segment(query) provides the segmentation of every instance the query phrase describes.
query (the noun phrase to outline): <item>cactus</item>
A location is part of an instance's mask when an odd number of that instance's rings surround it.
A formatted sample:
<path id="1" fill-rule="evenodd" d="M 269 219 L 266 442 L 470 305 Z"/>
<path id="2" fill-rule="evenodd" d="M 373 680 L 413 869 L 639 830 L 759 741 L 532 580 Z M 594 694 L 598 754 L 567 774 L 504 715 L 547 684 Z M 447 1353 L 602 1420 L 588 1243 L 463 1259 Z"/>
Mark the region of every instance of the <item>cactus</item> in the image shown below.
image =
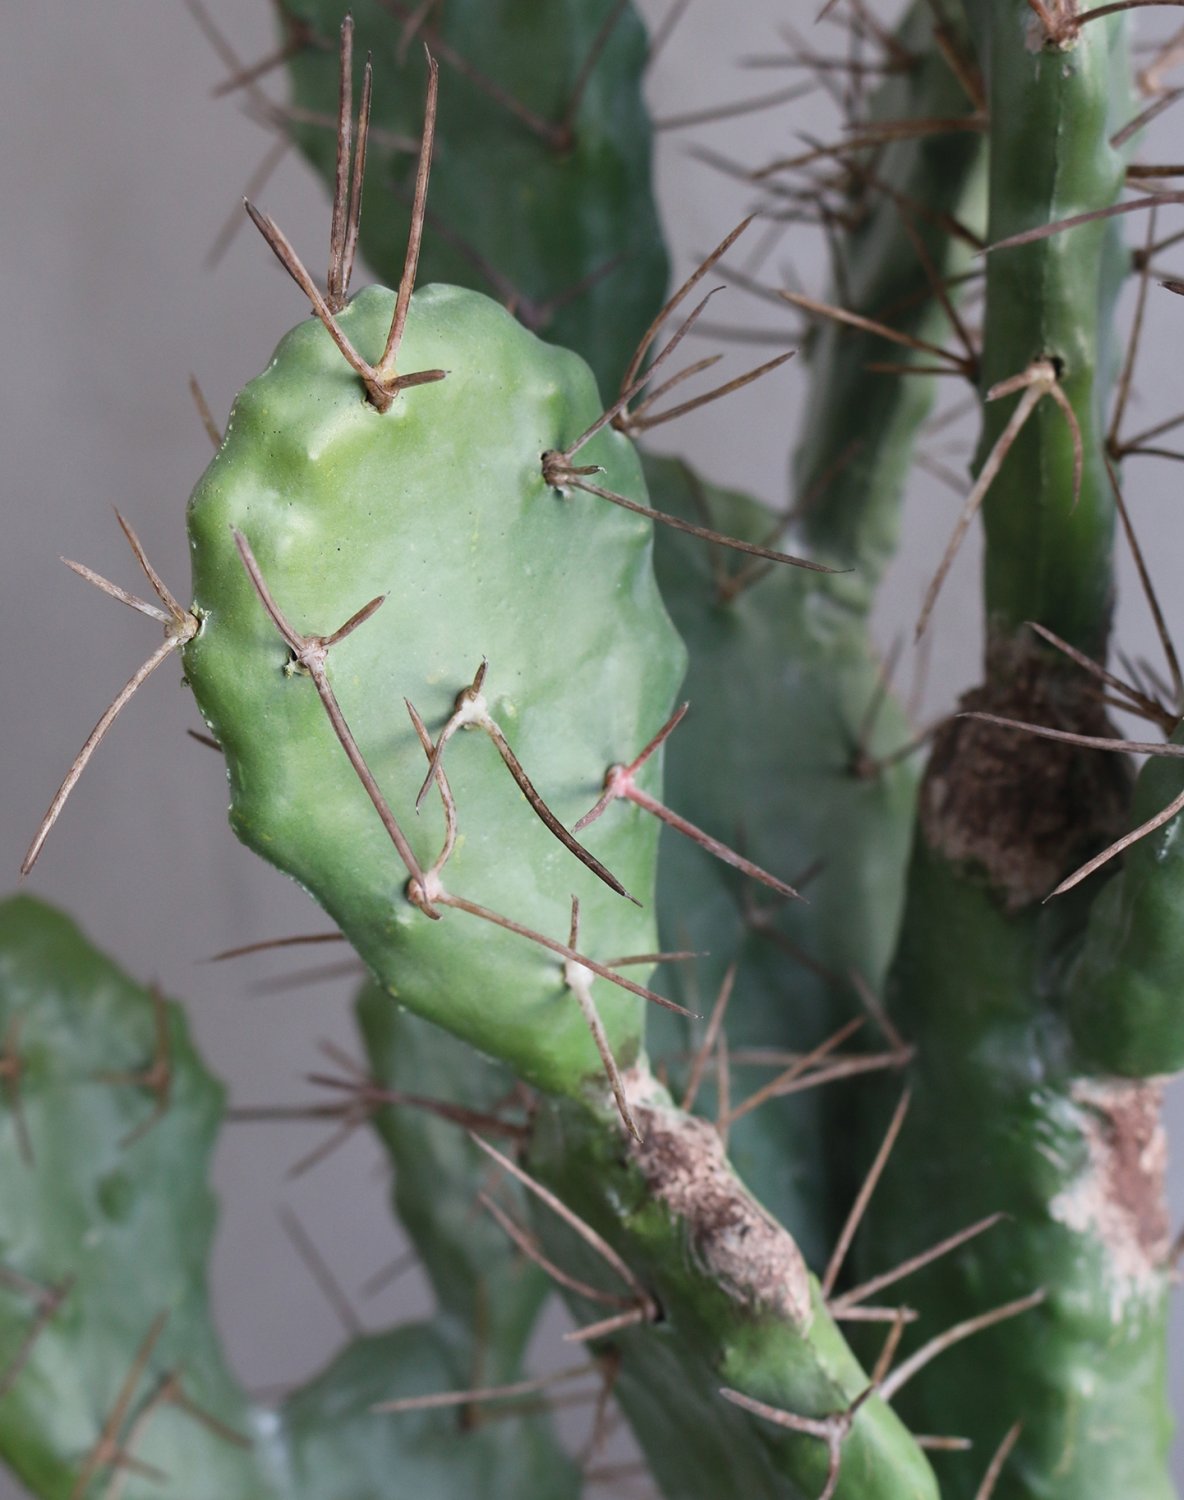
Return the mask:
<path id="1" fill-rule="evenodd" d="M 335 7 L 283 0 L 293 134 L 334 193 L 326 291 L 266 214 L 249 214 L 314 308 L 241 393 L 188 507 L 193 592 L 182 606 L 122 524 L 159 603 L 75 568 L 164 627 L 164 639 L 96 727 L 34 840 L 26 871 L 110 720 L 141 682 L 174 654 L 227 767 L 234 832 L 318 900 L 369 970 L 356 1010 L 368 1066 L 332 1081 L 345 1125 L 371 1119 L 395 1163 L 395 1208 L 429 1273 L 434 1319 L 359 1339 L 275 1410 L 250 1401 L 222 1364 L 203 1289 L 212 1212 L 203 1173 L 220 1101 L 171 1004 L 118 975 L 61 916 L 21 898 L 0 909 L 0 1119 L 8 1135 L 0 1283 L 0 1447 L 39 1496 L 177 1492 L 252 1496 L 575 1495 L 585 1487 L 612 1392 L 663 1494 L 903 1500 L 1169 1495 L 1163 1386 L 1168 1265 L 1158 1081 L 1183 1055 L 1175 1017 L 1178 707 L 1105 676 L 1120 447 L 1106 412 L 1117 364 L 1113 313 L 1130 260 L 1114 222 L 1136 117 L 1124 16 L 1081 14 L 1071 0 L 917 0 L 890 34 L 853 2 L 848 20 L 886 74 L 848 139 L 767 167 L 762 181 L 827 164 L 803 195 L 839 227 L 831 299 L 785 293 L 809 318 L 812 385 L 789 505 L 776 510 L 638 447 L 651 425 L 709 398 L 670 394 L 709 363 L 669 364 L 704 308 L 689 301 L 747 227 L 736 229 L 666 303 L 641 88 L 646 39 L 626 0 L 566 0 L 562 6 L 368 3 L 340 27 Z M 985 531 L 986 680 L 938 730 L 918 788 L 913 736 L 867 624 L 938 373 L 967 379 L 984 403 L 979 453 L 950 546 L 919 609 L 924 630 L 954 549 L 980 509 Z M 525 1351 L 554 1281 L 601 1393 L 581 1467 L 535 1409 L 487 1423 L 485 1402 L 541 1395 Z M 1103 687 L 1144 710 L 1171 738 L 1134 782 L 1113 749 Z M 981 337 L 957 299 L 987 248 Z M 357 248 L 389 286 L 348 293 Z M 419 39 L 429 50 L 425 123 L 419 113 Z M 707 394 L 723 395 L 783 363 L 783 355 Z"/>
<path id="2" fill-rule="evenodd" d="M 469 1377 L 468 1323 L 443 1302 L 435 1320 L 360 1338 L 304 1389 L 291 1392 L 277 1409 L 250 1401 L 224 1366 L 207 1304 L 206 1265 L 215 1219 L 205 1170 L 222 1111 L 222 1095 L 188 1038 L 179 1006 L 124 976 L 59 911 L 20 896 L 0 907 L 0 1015 L 6 1035 L 18 1037 L 22 1068 L 18 1105 L 28 1153 L 6 1149 L 3 1168 L 6 1215 L 2 1265 L 4 1371 L 0 1451 L 35 1494 L 88 1495 L 123 1473 L 128 1496 L 155 1494 L 182 1479 L 187 1495 L 261 1497 L 369 1496 L 392 1474 L 402 1495 L 449 1495 L 459 1482 L 492 1497 L 545 1481 L 549 1493 L 574 1494 L 575 1474 L 539 1416 L 459 1429 L 454 1412 L 432 1410 L 378 1419 L 371 1407 Z M 480 1268 L 495 1306 L 507 1295 L 529 1327 L 532 1269 L 515 1265 L 504 1241 L 485 1238 Z M 399 1174 L 409 1222 L 416 1222 L 410 1174 Z M 433 1210 L 434 1191 L 420 1194 L 419 1218 Z"/>

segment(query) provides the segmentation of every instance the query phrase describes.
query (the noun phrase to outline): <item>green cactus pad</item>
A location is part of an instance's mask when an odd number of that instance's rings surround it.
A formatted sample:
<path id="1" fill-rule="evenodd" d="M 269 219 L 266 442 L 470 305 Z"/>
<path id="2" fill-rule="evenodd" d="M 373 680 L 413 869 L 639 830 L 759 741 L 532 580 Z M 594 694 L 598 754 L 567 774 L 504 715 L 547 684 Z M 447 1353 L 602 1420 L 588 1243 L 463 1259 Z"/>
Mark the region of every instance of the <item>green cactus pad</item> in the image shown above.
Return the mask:
<path id="1" fill-rule="evenodd" d="M 187 677 L 229 764 L 232 822 L 241 839 L 310 889 L 395 997 L 546 1088 L 572 1091 L 601 1070 L 593 1042 L 554 954 L 456 909 L 434 922 L 404 896 L 408 875 L 333 732 L 311 681 L 287 670 L 289 655 L 242 566 L 231 528 L 246 536 L 277 602 L 299 632 L 329 634 L 377 594 L 387 598 L 375 616 L 329 652 L 328 676 L 362 751 L 425 869 L 443 846 L 444 816 L 434 787 L 418 818 L 413 807 L 427 764 L 403 702 L 409 698 L 435 736 L 483 658 L 489 662 L 484 697 L 523 766 L 560 821 L 569 825 L 591 804 L 621 745 L 643 743 L 667 714 L 684 656 L 651 577 L 651 523 L 589 495 L 564 496 L 544 483 L 540 455 L 570 445 L 600 414 L 593 378 L 578 358 L 541 343 L 486 297 L 456 288 L 430 287 L 414 297 L 401 352 L 401 369 L 444 368 L 446 379 L 404 392 L 386 414 L 375 411 L 322 326 L 310 320 L 285 337 L 268 369 L 238 397 L 223 445 L 190 500 L 189 521 L 200 632 L 184 652 Z M 443 879 L 450 892 L 566 943 L 572 894 L 582 901 L 581 951 L 595 959 L 654 949 L 653 917 L 607 889 L 539 822 L 485 732 L 457 733 L 443 756 L 458 810 L 459 838 Z M 585 842 L 641 901 L 651 898 L 657 830 L 641 812 L 591 830 Z M 367 358 L 378 359 L 392 315 L 393 294 L 370 288 L 340 316 L 341 326 Z M 602 980 L 595 992 L 613 1050 L 626 1065 L 641 1046 L 640 1001 Z M 605 429 L 579 451 L 579 461 L 602 465 L 609 488 L 644 495 L 639 463 L 627 441 Z"/>

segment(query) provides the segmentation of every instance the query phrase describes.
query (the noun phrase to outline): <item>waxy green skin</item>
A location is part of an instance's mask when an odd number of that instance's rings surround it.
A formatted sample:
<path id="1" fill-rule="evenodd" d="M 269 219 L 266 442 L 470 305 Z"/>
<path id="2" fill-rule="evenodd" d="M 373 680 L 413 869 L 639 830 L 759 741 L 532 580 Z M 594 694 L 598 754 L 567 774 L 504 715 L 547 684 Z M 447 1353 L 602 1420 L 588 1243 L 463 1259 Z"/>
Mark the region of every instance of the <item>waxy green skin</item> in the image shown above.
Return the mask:
<path id="1" fill-rule="evenodd" d="M 1090 654 L 1104 653 L 1111 615 L 1114 507 L 1103 459 L 1105 415 L 1117 359 L 1112 322 L 1113 306 L 1130 267 L 1120 228 L 1113 220 L 1100 220 L 1025 246 L 991 252 L 987 257 L 987 305 L 992 311 L 984 326 L 982 389 L 1020 373 L 1035 359 L 1055 362 L 1081 430 L 1083 469 L 1080 499 L 1073 498 L 1074 443 L 1063 413 L 1047 398 L 1037 407 L 988 492 L 983 509 L 986 543 L 984 586 L 988 623 L 993 632 L 1013 632 L 1035 619 Z M 1031 48 L 1031 9 L 1015 0 L 967 0 L 967 8 L 989 84 L 992 121 L 988 243 L 1116 202 L 1124 185 L 1130 147 L 1115 149 L 1109 142 L 1136 113 L 1123 18 L 1089 23 L 1069 50 Z M 986 405 L 979 449 L 980 465 L 1010 416 L 1017 396 Z"/>
<path id="2" fill-rule="evenodd" d="M 560 495 L 542 480 L 541 454 L 571 443 L 600 413 L 590 372 L 576 357 L 543 344 L 482 295 L 436 286 L 415 294 L 400 357 L 400 369 L 446 368 L 447 379 L 403 392 L 387 413 L 377 413 L 319 323 L 305 322 L 284 339 L 269 368 L 238 397 L 223 445 L 189 502 L 194 607 L 204 624 L 185 652 L 185 674 L 229 765 L 232 822 L 238 836 L 313 892 L 393 996 L 545 1088 L 574 1094 L 603 1074 L 586 1023 L 564 985 L 561 958 L 456 909 L 434 922 L 405 898 L 406 871 L 334 735 L 311 680 L 284 671 L 289 653 L 261 605 L 233 544 L 232 527 L 246 535 L 275 598 L 297 631 L 328 634 L 378 594 L 385 605 L 329 654 L 328 675 L 363 754 L 425 868 L 442 847 L 444 818 L 434 789 L 417 818 L 413 801 L 428 764 L 402 701 L 409 698 L 436 735 L 483 658 L 490 663 L 484 696 L 522 764 L 558 818 L 569 827 L 597 798 L 605 772 L 624 747 L 644 743 L 666 717 L 685 658 L 652 579 L 650 522 L 587 494 Z M 485 732 L 462 731 L 450 742 L 443 761 L 458 808 L 460 839 L 442 878 L 448 890 L 566 943 L 572 894 L 581 898 L 580 950 L 596 959 L 655 949 L 654 918 L 605 887 L 538 822 Z M 628 808 L 590 828 L 584 842 L 641 901 L 652 900 L 657 829 L 644 813 Z M 627 1066 L 641 1047 L 641 1001 L 600 980 L 593 990 L 615 1054 Z M 638 461 L 627 441 L 605 430 L 580 451 L 579 460 L 602 465 L 607 487 L 645 497 Z M 339 321 L 366 356 L 379 358 L 394 295 L 374 288 L 356 298 Z"/>
<path id="3" fill-rule="evenodd" d="M 867 1218 L 860 1271 L 869 1275 L 992 1212 L 1011 1218 L 905 1287 L 930 1329 L 1044 1287 L 1044 1305 L 943 1356 L 941 1378 L 918 1381 L 901 1406 L 915 1426 L 965 1434 L 987 1450 L 1021 1417 L 1024 1433 L 997 1491 L 1000 1500 L 1108 1500 L 1118 1492 L 1166 1498 L 1169 1421 L 1164 1394 L 1167 1235 L 1163 1209 L 1157 1092 L 1112 1076 L 1165 1071 L 1180 1061 L 1164 984 L 1177 914 L 1169 914 L 1173 833 L 1132 857 L 1132 871 L 1094 907 L 1088 886 L 1043 907 L 1038 893 L 992 886 L 983 867 L 942 852 L 956 832 L 941 780 L 974 752 L 976 729 L 963 725 L 956 754 L 939 749 L 923 801 L 902 934 L 888 989 L 893 1016 L 916 1047 L 910 1114 Z M 1110 617 L 1112 504 L 1098 449 L 1112 360 L 1109 318 L 1123 269 L 1110 231 L 1093 224 L 1028 247 L 989 255 L 983 379 L 985 387 L 1041 356 L 1058 359 L 1085 440 L 1082 499 L 1073 508 L 1072 453 L 1064 418 L 1048 400 L 1042 403 L 988 494 L 985 510 L 989 688 L 1006 711 L 1008 649 L 1029 617 L 1102 655 Z M 1122 164 L 1108 140 L 1132 113 L 1122 28 L 1111 20 L 1089 24 L 1069 50 L 1031 50 L 1027 5 L 968 4 L 991 90 L 991 238 L 1113 202 L 1122 184 Z M 1060 848 L 1065 877 L 1088 853 L 1102 781 L 1083 775 L 1083 750 L 1048 797 L 1086 790 Z M 1043 675 L 1048 701 L 1073 702 L 1075 667 L 1028 646 L 1028 671 Z M 973 1495 L 982 1466 L 953 1454 L 939 1463 L 944 1495 Z M 998 810 L 1032 795 L 1017 769 L 1008 787 L 1000 769 L 991 785 Z M 987 407 L 980 461 L 1015 403 Z M 1156 770 L 1144 777 L 1141 817 L 1157 783 L 1179 780 Z M 1123 1019 L 1128 985 L 1150 1003 Z M 1158 897 L 1149 878 L 1152 864 L 1169 877 Z M 1013 764 L 1033 774 L 1034 758 L 1017 753 Z"/>
<path id="4" fill-rule="evenodd" d="M 615 7 L 613 0 L 454 0 L 436 9 L 409 48 L 401 45 L 402 22 L 416 7 L 393 0 L 362 0 L 352 6 L 360 86 L 361 59 L 372 52 L 375 72 L 374 110 L 360 238 L 361 251 L 379 278 L 396 285 L 404 262 L 415 157 L 384 142 L 381 130 L 418 141 L 423 97 L 423 40 L 440 56 L 440 101 L 431 192 L 420 270 L 421 279 L 473 287 L 513 306 L 523 322 L 546 339 L 579 351 L 592 367 L 606 399 L 616 391 L 633 350 L 663 300 L 669 270 L 651 183 L 651 124 L 641 96 L 648 38 L 631 3 L 617 16 L 589 75 L 567 139 L 547 139 L 460 70 L 436 36 L 494 85 L 557 130 L 562 127 L 579 80 Z M 330 119 L 337 118 L 336 37 L 343 13 L 339 0 L 285 0 L 286 15 L 307 22 L 328 45 L 302 48 L 289 61 L 294 105 Z M 333 132 L 293 122 L 293 137 L 331 187 L 335 172 Z"/>
<path id="5" fill-rule="evenodd" d="M 0 1035 L 20 1017 L 21 1100 L 33 1151 L 32 1164 L 22 1159 L 9 1092 L 0 1103 L 0 1190 L 6 1211 L 0 1229 L 0 1266 L 47 1288 L 75 1278 L 0 1403 L 0 1456 L 38 1500 L 67 1500 L 145 1338 L 162 1313 L 168 1317 L 126 1414 L 133 1424 L 168 1374 L 177 1373 L 185 1396 L 244 1440 L 230 1443 L 174 1405 L 163 1405 L 140 1425 L 133 1452 L 191 1500 L 449 1500 L 461 1493 L 498 1500 L 509 1494 L 537 1493 L 569 1500 L 578 1493 L 578 1475 L 538 1414 L 462 1429 L 455 1411 L 378 1415 L 370 1410 L 376 1401 L 462 1387 L 471 1379 L 471 1355 L 443 1298 L 436 1319 L 359 1339 L 277 1410 L 250 1403 L 225 1365 L 208 1307 L 207 1269 L 216 1205 L 207 1184 L 209 1158 L 222 1112 L 222 1091 L 193 1049 L 178 1005 L 167 1001 L 172 1077 L 168 1108 L 136 1141 L 127 1137 L 151 1117 L 155 1099 L 145 1088 L 103 1078 L 140 1070 L 154 1059 L 155 1011 L 150 994 L 97 952 L 65 916 L 27 897 L 0 903 Z M 0 1286 L 0 1379 L 6 1380 L 35 1323 L 36 1307 L 16 1289 Z M 484 1244 L 483 1273 L 498 1288 L 523 1280 L 516 1256 L 504 1240 Z M 453 1054 L 448 1094 L 463 1095 L 473 1069 L 488 1066 L 466 1049 Z M 123 1493 L 127 1500 L 160 1500 L 162 1479 L 128 1472 Z M 432 1211 L 432 1199 L 413 1210 L 413 1177 L 400 1189 L 411 1218 L 421 1224 Z M 87 1495 L 110 1482 L 110 1470 L 100 1469 Z M 434 1081 L 443 1085 L 448 1065 L 438 1062 Z"/>

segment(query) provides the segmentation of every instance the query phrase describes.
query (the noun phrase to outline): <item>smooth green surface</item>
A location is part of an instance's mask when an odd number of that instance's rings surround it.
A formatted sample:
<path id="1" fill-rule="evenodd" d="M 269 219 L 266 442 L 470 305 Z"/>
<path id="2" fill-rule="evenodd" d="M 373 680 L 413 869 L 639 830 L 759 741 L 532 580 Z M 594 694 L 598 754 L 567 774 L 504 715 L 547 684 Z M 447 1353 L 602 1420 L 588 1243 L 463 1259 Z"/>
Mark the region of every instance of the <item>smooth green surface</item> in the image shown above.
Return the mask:
<path id="1" fill-rule="evenodd" d="M 355 737 L 422 862 L 431 862 L 443 842 L 443 814 L 434 790 L 417 818 L 413 803 L 427 764 L 402 702 L 409 697 L 436 734 L 484 656 L 490 665 L 484 695 L 524 767 L 559 819 L 569 825 L 591 805 L 621 747 L 643 743 L 668 714 L 684 655 L 652 581 L 650 522 L 585 493 L 562 497 L 542 481 L 540 454 L 570 444 L 599 413 L 598 395 L 581 360 L 537 341 L 488 298 L 456 288 L 430 287 L 415 294 L 402 348 L 401 369 L 447 368 L 446 380 L 404 392 L 387 414 L 376 413 L 322 327 L 310 319 L 286 337 L 268 369 L 237 398 L 224 443 L 189 502 L 195 604 L 204 626 L 184 654 L 187 677 L 229 764 L 232 824 L 241 838 L 312 891 L 394 996 L 542 1086 L 571 1093 L 603 1075 L 587 1026 L 563 983 L 561 958 L 456 909 L 434 923 L 404 898 L 405 869 L 332 732 L 311 680 L 284 672 L 288 652 L 261 606 L 232 543 L 232 526 L 247 535 L 274 596 L 297 630 L 328 634 L 375 595 L 387 595 L 382 609 L 329 655 L 328 674 Z M 443 877 L 450 891 L 566 943 L 572 893 L 581 898 L 581 950 L 594 958 L 654 950 L 654 917 L 603 886 L 536 819 L 486 734 L 458 732 L 443 759 L 458 806 L 460 839 Z M 593 825 L 584 841 L 647 907 L 652 897 L 657 830 L 642 812 Z M 641 1044 L 641 1001 L 600 979 L 594 993 L 613 1047 L 626 1065 Z M 644 496 L 638 460 L 627 440 L 605 431 L 581 450 L 580 460 L 603 465 L 606 487 Z M 340 320 L 362 351 L 377 359 L 392 312 L 392 294 L 374 288 L 357 297 Z"/>
<path id="2" fill-rule="evenodd" d="M 867 369 L 872 362 L 932 364 L 934 360 L 870 334 L 819 319 L 808 346 L 812 377 L 801 424 L 802 441 L 793 464 L 793 495 L 799 503 L 817 491 L 802 519 L 802 531 L 821 558 L 850 571 L 832 578 L 827 586 L 842 600 L 862 610 L 869 609 L 876 584 L 898 543 L 901 504 L 918 432 L 934 401 L 936 381 L 921 375 L 898 377 Z M 983 233 L 984 137 L 972 131 L 954 131 L 898 140 L 879 150 L 851 158 L 857 175 L 847 203 L 852 222 L 838 240 L 845 283 L 826 294 L 831 302 L 914 336 L 958 348 L 950 322 L 933 297 L 931 274 L 954 279 L 975 268 L 970 245 L 951 235 L 943 214 L 960 221 L 973 234 Z M 973 111 L 966 92 L 933 43 L 935 6 L 928 0 L 914 0 L 895 37 L 917 60 L 909 71 L 888 77 L 875 93 L 869 112 L 871 120 L 960 119 Z M 967 48 L 965 29 L 956 3 L 939 6 L 954 47 Z M 907 214 L 934 270 L 929 273 L 901 222 Z M 951 285 L 953 301 L 960 301 L 962 287 Z M 860 167 L 875 175 L 860 182 Z"/>
<path id="3" fill-rule="evenodd" d="M 1101 453 L 1115 357 L 1110 315 L 1130 263 L 1114 220 L 1101 220 L 1029 245 L 990 253 L 987 260 L 987 313 L 984 325 L 982 390 L 1020 373 L 1038 358 L 1054 360 L 1081 430 L 1085 466 L 1079 502 L 1073 504 L 1074 445 L 1065 416 L 1050 399 L 1041 402 L 1012 448 L 984 503 L 986 608 L 992 629 L 1006 634 L 1035 619 L 1089 653 L 1104 651 L 1111 613 L 1113 504 Z M 1137 111 L 1129 78 L 1124 17 L 1106 19 L 1086 25 L 1070 50 L 1033 47 L 1033 14 L 1025 0 L 968 0 L 988 81 L 991 116 L 988 242 L 1111 204 L 1121 195 L 1128 152 L 1111 148 L 1110 139 Z M 1019 400 L 1012 396 L 987 405 L 979 448 L 980 465 Z"/>
<path id="4" fill-rule="evenodd" d="M 702 1014 L 708 1011 L 729 963 L 739 963 L 726 1026 L 729 1048 L 810 1049 L 859 1012 L 859 1000 L 846 977 L 853 967 L 878 990 L 896 937 L 917 778 L 907 762 L 861 778 L 854 765 L 861 725 L 876 692 L 878 668 L 863 618 L 835 601 L 825 575 L 777 566 L 729 602 L 719 600 L 717 567 L 736 571 L 747 563 L 671 530 L 657 540 L 658 582 L 692 659 L 683 692 L 692 709 L 666 746 L 667 799 L 672 807 L 783 879 L 793 880 L 820 863 L 802 902 L 788 903 L 674 833 L 664 835 L 661 852 L 660 908 L 664 946 L 705 953 L 695 965 L 671 965 L 660 975 L 666 991 Z M 831 1174 L 844 1155 L 845 1132 L 825 1089 L 770 1102 L 736 1124 L 729 1141 L 733 1164 L 764 1205 L 792 1230 L 812 1267 L 824 1266 L 836 1227 Z M 771 516 L 747 497 L 706 484 L 674 461 L 650 458 L 645 469 L 656 504 L 689 518 L 702 517 L 695 500 L 705 500 L 713 526 L 754 541 L 767 535 Z M 650 1017 L 650 1049 L 680 1080 L 701 1029 L 664 1014 Z M 866 750 L 872 756 L 898 749 L 912 733 L 891 697 L 876 718 Z M 773 1076 L 775 1069 L 737 1064 L 731 1070 L 734 1103 Z M 753 931 L 747 911 L 753 904 L 773 917 L 775 937 Z M 712 1111 L 716 1096 L 710 1075 L 698 1108 Z M 869 1026 L 868 1050 L 885 1045 Z M 780 945 L 789 942 L 804 956 L 798 961 Z"/>
<path id="5" fill-rule="evenodd" d="M 722 1491 L 758 1500 L 812 1500 L 824 1487 L 828 1459 L 822 1443 L 749 1416 L 718 1395 L 724 1386 L 795 1414 L 821 1416 L 843 1410 L 868 1382 L 832 1323 L 811 1277 L 800 1318 L 723 1285 L 702 1261 L 699 1234 L 655 1196 L 639 1168 L 618 1147 L 605 1118 L 560 1102 L 540 1112 L 531 1154 L 531 1167 L 622 1254 L 661 1308 L 661 1322 L 612 1337 L 622 1357 L 619 1397 L 663 1492 L 680 1500 L 717 1500 Z M 845 1446 L 837 1500 L 937 1500 L 930 1465 L 894 1413 L 874 1397 L 861 1408 Z M 618 1286 L 585 1247 L 543 1210 L 537 1226 L 560 1263 L 600 1285 Z M 705 1225 L 734 1221 L 721 1195 L 704 1196 Z M 575 1298 L 577 1317 L 589 1321 L 604 1314 L 604 1308 Z M 656 1090 L 655 1109 L 668 1112 L 663 1129 L 678 1117 Z M 785 1261 L 784 1280 L 795 1277 L 793 1255 Z"/>
<path id="6" fill-rule="evenodd" d="M 360 244 L 377 277 L 395 286 L 402 272 L 415 159 L 384 142 L 380 130 L 419 140 L 424 90 L 423 39 L 436 49 L 441 65 L 438 126 L 420 278 L 470 286 L 517 307 L 524 321 L 543 337 L 581 352 L 593 368 L 606 398 L 615 393 L 633 350 L 665 296 L 667 261 L 651 187 L 651 126 L 640 93 L 648 40 L 632 5 L 625 5 L 591 70 L 565 144 L 544 138 L 456 64 L 436 36 L 492 85 L 554 127 L 563 124 L 576 86 L 616 0 L 453 0 L 432 12 L 425 29 L 408 48 L 402 47 L 403 23 L 416 7 L 396 0 L 361 0 L 353 6 L 359 81 L 362 58 L 373 53 L 375 73 L 373 123 Z M 287 14 L 309 21 L 328 46 L 304 48 L 289 63 L 294 103 L 325 117 L 337 117 L 336 36 L 345 7 L 341 0 L 284 0 Z M 334 178 L 334 141 L 327 128 L 295 125 L 292 134 L 329 184 Z"/>

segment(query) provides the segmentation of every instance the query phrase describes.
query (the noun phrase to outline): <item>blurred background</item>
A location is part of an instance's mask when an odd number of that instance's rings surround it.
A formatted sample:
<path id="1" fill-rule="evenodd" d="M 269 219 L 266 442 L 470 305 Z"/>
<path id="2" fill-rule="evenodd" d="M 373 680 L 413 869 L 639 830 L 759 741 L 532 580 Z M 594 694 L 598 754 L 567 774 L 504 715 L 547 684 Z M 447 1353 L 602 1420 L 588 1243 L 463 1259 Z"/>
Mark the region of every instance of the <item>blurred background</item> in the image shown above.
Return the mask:
<path id="1" fill-rule="evenodd" d="M 0 607 L 3 611 L 0 857 L 14 886 L 21 856 L 70 758 L 118 688 L 158 641 L 155 627 L 74 578 L 57 559 L 62 552 L 135 589 L 140 583 L 111 509 L 124 511 L 169 585 L 184 599 L 188 585 L 183 503 L 211 452 L 187 386 L 196 375 L 218 420 L 306 305 L 248 225 L 210 268 L 210 253 L 273 141 L 234 97 L 211 97 L 225 71 L 181 0 L 44 1 L 6 8 L 0 51 L 0 262 L 5 269 L 0 417 L 6 466 Z M 30 882 L 31 890 L 74 911 L 92 937 L 134 973 L 187 1000 L 197 1041 L 237 1104 L 301 1102 L 321 1037 L 352 1049 L 350 976 L 281 986 L 304 961 L 282 953 L 211 966 L 209 956 L 235 944 L 328 926 L 301 891 L 238 845 L 226 826 L 222 760 L 185 735 L 198 719 L 173 666 L 166 666 L 129 707 L 89 769 Z M 233 1367 L 253 1390 L 301 1381 L 331 1354 L 343 1330 L 280 1227 L 278 1208 L 290 1205 L 370 1327 L 423 1311 L 428 1295 L 414 1270 L 375 1296 L 361 1289 L 400 1253 L 378 1148 L 360 1131 L 328 1168 L 288 1181 L 287 1169 L 320 1139 L 314 1126 L 230 1125 L 214 1166 L 223 1211 L 213 1264 L 214 1299 Z M 754 166 L 794 143 L 803 106 L 771 106 L 706 126 L 681 121 L 686 113 L 784 90 L 790 75 L 745 63 L 788 51 L 778 27 L 788 9 L 805 28 L 813 0 L 693 0 L 652 72 L 660 198 L 681 276 L 752 206 L 752 190 L 703 164 L 693 149 L 703 143 Z M 794 360 L 766 381 L 656 435 L 716 477 L 783 505 L 804 369 Z M 910 494 L 902 549 L 881 596 L 876 623 L 883 646 L 907 639 L 898 682 L 908 694 L 921 670 L 910 642 L 918 601 L 944 547 L 960 502 L 951 488 L 922 476 Z M 978 673 L 977 547 L 972 537 L 947 581 L 930 630 L 927 670 L 918 688 L 921 717 L 947 709 Z M 1177 640 L 1184 639 L 1184 603 L 1173 587 L 1184 531 L 1173 465 L 1136 459 L 1127 466 L 1127 492 Z M 1148 336 L 1136 375 L 1132 423 L 1147 425 L 1179 405 L 1177 356 L 1184 303 L 1153 286 Z M 321 188 L 293 151 L 256 196 L 314 268 L 324 260 L 329 211 Z M 760 278 L 826 296 L 826 257 L 818 236 L 791 231 L 765 249 Z M 210 0 L 211 11 L 245 60 L 263 56 L 276 44 L 267 0 Z M 715 321 L 784 331 L 786 348 L 796 341 L 797 317 L 734 286 L 712 306 Z M 1123 556 L 1117 638 L 1130 655 L 1161 659 L 1148 614 Z M 975 433 L 955 426 L 943 434 L 942 465 L 963 475 Z M 1168 114 L 1148 158 L 1179 161 Z M 735 346 L 724 368 L 735 374 L 774 351 Z M 638 0 L 651 22 L 666 16 L 669 0 Z M 1175 1140 L 1184 1124 L 1179 1092 L 1168 1093 Z M 827 103 L 806 106 L 810 130 L 823 131 Z M 1176 1339 L 1174 1380 L 1184 1390 L 1184 1356 Z M 1184 1207 L 1180 1172 L 1173 1177 L 1174 1216 Z"/>

